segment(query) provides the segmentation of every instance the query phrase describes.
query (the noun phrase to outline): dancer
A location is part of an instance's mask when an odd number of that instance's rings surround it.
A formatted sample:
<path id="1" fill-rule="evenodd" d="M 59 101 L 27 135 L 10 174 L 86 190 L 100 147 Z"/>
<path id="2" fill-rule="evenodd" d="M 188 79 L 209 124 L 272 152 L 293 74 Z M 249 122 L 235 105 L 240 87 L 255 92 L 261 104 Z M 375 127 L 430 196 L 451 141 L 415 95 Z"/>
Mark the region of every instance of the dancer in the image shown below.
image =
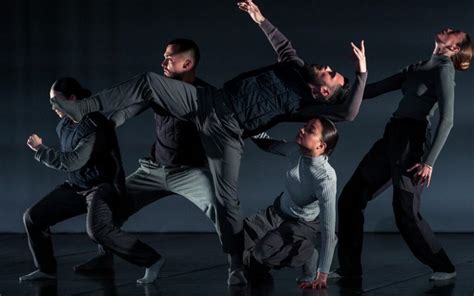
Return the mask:
<path id="1" fill-rule="evenodd" d="M 298 280 L 300 287 L 326 288 L 328 275 L 337 239 L 335 232 L 336 216 L 336 173 L 328 161 L 329 156 L 335 148 L 338 138 L 338 133 L 334 124 L 329 120 L 321 117 L 310 120 L 304 127 L 299 130 L 294 142 L 279 141 L 261 137 L 254 140 L 259 147 L 271 153 L 288 157 L 289 163 L 286 175 L 286 192 L 279 195 L 271 206 L 244 220 L 245 249 L 244 257 L 249 273 L 260 277 L 268 272 L 271 268 L 275 268 L 303 266 L 303 274 Z"/>
<path id="2" fill-rule="evenodd" d="M 53 109 L 61 119 L 57 127 L 57 132 L 61 146 L 60 150 L 47 147 L 39 136 L 34 134 L 29 137 L 27 144 L 35 153 L 35 159 L 49 167 L 67 173 L 67 181 L 48 194 L 25 212 L 23 218 L 31 251 L 37 270 L 21 277 L 19 281 L 50 279 L 55 278 L 57 268 L 52 246 L 51 235 L 49 227 L 70 218 L 87 213 L 87 233 L 91 239 L 133 264 L 146 267 L 145 277 L 140 282 L 149 282 L 155 280 L 164 260 L 155 250 L 129 234 L 122 232 L 118 226 L 127 203 L 124 185 L 124 174 L 121 162 L 119 149 L 113 126 L 102 114 L 95 112 L 85 115 L 79 123 L 67 117 L 63 111 L 53 107 Z M 90 95 L 89 91 L 85 89 L 74 78 L 66 77 L 56 81 L 51 88 L 49 97 L 60 97 L 70 101 L 80 100 Z"/>
<path id="3" fill-rule="evenodd" d="M 364 210 L 368 201 L 374 198 L 377 191 L 391 180 L 393 187 L 393 208 L 397 227 L 412 252 L 423 264 L 427 265 L 434 271 L 430 280 L 446 280 L 456 276 L 455 268 L 442 247 L 435 237 L 428 223 L 420 214 L 420 204 L 423 185 L 429 186 L 434 165 L 453 125 L 455 70 L 468 70 L 472 56 L 472 45 L 469 35 L 459 30 L 447 29 L 435 35 L 435 49 L 430 59 L 407 67 L 393 76 L 367 86 L 365 92 L 365 98 L 369 99 L 390 91 L 402 89 L 403 97 L 385 129 L 383 137 L 377 141 L 363 159 L 342 191 L 338 204 L 340 218 L 339 223 L 339 244 L 338 255 L 340 268 L 329 276 L 334 277 L 358 277 L 362 275 L 361 257 L 363 236 Z M 440 119 L 431 144 L 429 136 L 430 119 L 439 106 Z"/>
<path id="4" fill-rule="evenodd" d="M 237 187 L 240 162 L 243 149 L 242 135 L 251 136 L 266 130 L 280 122 L 289 121 L 306 121 L 317 115 L 324 116 L 335 121 L 353 120 L 358 113 L 367 76 L 364 45 L 359 48 L 352 44 L 352 49 L 357 59 L 357 72 L 355 84 L 350 88 L 346 79 L 329 67 L 306 64 L 296 53 L 291 44 L 267 19 L 261 23 L 261 27 L 277 52 L 279 63 L 242 74 L 227 82 L 221 90 L 198 89 L 190 84 L 147 72 L 79 102 L 71 102 L 58 98 L 51 98 L 51 103 L 77 120 L 87 113 L 98 110 L 109 111 L 119 111 L 144 102 L 150 102 L 155 107 L 179 119 L 193 122 L 197 127 L 208 161 L 218 204 L 225 209 L 218 212 L 223 240 L 232 241 L 231 257 L 241 258 L 243 249 L 242 217 L 240 211 L 240 203 L 237 197 Z M 228 240 L 223 237 L 227 233 L 232 233 L 232 237 Z M 236 258 L 236 266 L 243 264 Z M 231 229 L 225 232 L 222 228 Z M 134 117 L 133 112 L 128 113 Z"/>
<path id="5" fill-rule="evenodd" d="M 150 157 L 139 159 L 139 168 L 125 179 L 128 199 L 134 204 L 126 216 L 132 215 L 149 204 L 166 197 L 174 195 L 180 195 L 192 202 L 213 222 L 222 244 L 224 252 L 228 253 L 232 250 L 225 238 L 229 238 L 232 234 L 226 235 L 221 239 L 221 229 L 217 215 L 217 211 L 223 209 L 218 207 L 212 184 L 212 178 L 208 168 L 206 155 L 200 141 L 198 131 L 193 123 L 181 120 L 163 113 L 155 108 L 154 114 L 156 133 Z M 191 84 L 198 88 L 213 90 L 212 86 L 197 77 L 197 67 L 200 61 L 200 50 L 196 43 L 188 39 L 176 39 L 169 42 L 166 46 L 162 66 L 164 76 Z M 111 253 L 99 247 L 99 255 L 84 263 L 75 267 L 76 272 L 87 272 L 103 270 L 110 270 L 113 266 L 113 257 Z M 246 283 L 245 275 L 233 263 L 231 255 L 229 255 L 229 271 L 228 284 L 233 285 L 241 285 Z M 122 125 L 129 116 L 130 107 L 120 112 L 115 113 L 112 118 L 117 126 Z M 138 114 L 153 106 L 146 101 L 145 103 L 136 105 L 132 112 Z M 223 231 L 229 230 L 223 227 Z"/>

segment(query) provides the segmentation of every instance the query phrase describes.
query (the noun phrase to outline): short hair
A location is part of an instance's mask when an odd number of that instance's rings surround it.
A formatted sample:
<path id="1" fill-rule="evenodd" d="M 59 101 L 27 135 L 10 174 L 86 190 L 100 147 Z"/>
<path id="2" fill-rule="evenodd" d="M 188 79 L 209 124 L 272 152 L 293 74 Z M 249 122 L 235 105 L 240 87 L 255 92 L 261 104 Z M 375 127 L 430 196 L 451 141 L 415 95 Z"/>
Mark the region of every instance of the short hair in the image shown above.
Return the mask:
<path id="1" fill-rule="evenodd" d="M 62 77 L 54 82 L 52 88 L 55 91 L 61 92 L 65 97 L 70 97 L 71 95 L 75 95 L 78 100 L 91 96 L 91 91 L 82 87 L 78 81 L 74 78 L 70 77 Z"/>
<path id="2" fill-rule="evenodd" d="M 348 78 L 344 76 L 344 84 L 341 86 L 336 86 L 333 90 L 333 94 L 327 98 L 328 103 L 333 104 L 337 104 L 341 103 L 345 101 L 349 95 L 350 91 L 350 83 Z"/>
<path id="3" fill-rule="evenodd" d="M 338 131 L 335 124 L 330 120 L 324 117 L 316 117 L 315 119 L 319 120 L 321 124 L 322 128 L 322 138 L 321 140 L 327 145 L 323 154 L 328 155 L 328 156 L 332 154 L 335 148 L 339 138 Z"/>
<path id="4" fill-rule="evenodd" d="M 465 33 L 465 37 L 461 42 L 456 45 L 460 47 L 460 51 L 451 57 L 454 67 L 457 70 L 463 71 L 468 70 L 470 66 L 473 53 L 473 46 L 469 34 Z"/>
<path id="5" fill-rule="evenodd" d="M 182 38 L 177 38 L 167 43 L 167 45 L 176 45 L 177 47 L 177 52 L 175 53 L 180 53 L 189 52 L 191 53 L 194 59 L 194 66 L 195 68 L 198 64 L 200 60 L 200 51 L 198 46 L 193 40 Z"/>

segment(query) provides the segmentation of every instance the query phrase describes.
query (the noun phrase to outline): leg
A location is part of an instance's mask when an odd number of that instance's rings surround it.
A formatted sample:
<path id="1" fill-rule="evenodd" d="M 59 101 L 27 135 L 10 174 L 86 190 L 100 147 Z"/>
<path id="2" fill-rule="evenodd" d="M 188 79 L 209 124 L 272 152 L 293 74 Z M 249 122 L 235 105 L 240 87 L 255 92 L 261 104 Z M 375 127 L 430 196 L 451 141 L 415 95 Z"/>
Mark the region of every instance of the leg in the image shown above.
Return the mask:
<path id="1" fill-rule="evenodd" d="M 232 278 L 235 270 L 243 277 L 242 269 L 243 235 L 243 225 L 240 207 L 240 203 L 237 197 L 237 189 L 238 179 L 241 157 L 243 149 L 243 142 L 240 136 L 241 130 L 234 118 L 228 118 L 223 120 L 214 114 L 206 115 L 206 121 L 204 125 L 200 127 L 201 139 L 208 158 L 208 162 L 213 179 L 213 183 L 218 205 L 217 218 L 219 222 L 224 249 L 224 252 L 230 254 L 231 261 L 230 276 L 227 282 L 231 285 L 235 284 L 245 284 L 246 280 L 239 280 L 238 283 L 234 282 Z"/>
<path id="2" fill-rule="evenodd" d="M 399 149 L 393 151 L 394 157 L 392 163 L 393 187 L 393 207 L 397 226 L 400 232 L 413 254 L 424 264 L 428 266 L 435 272 L 450 273 L 454 273 L 455 269 L 453 265 L 425 219 L 420 215 L 420 204 L 421 200 L 422 186 L 414 185 L 412 181 L 413 173 L 408 173 L 406 170 L 415 164 L 421 162 L 421 158 L 423 154 L 423 142 L 419 138 L 423 139 L 423 135 L 416 137 L 409 137 L 409 139 L 397 139 L 403 146 Z"/>
<path id="3" fill-rule="evenodd" d="M 124 210 L 126 217 L 122 217 L 124 221 L 144 207 L 160 199 L 172 194 L 174 194 L 166 190 L 165 174 L 163 169 L 160 169 L 158 165 L 149 159 L 139 159 L 140 166 L 136 171 L 127 177 L 126 181 L 127 197 L 129 201 L 129 209 Z M 99 244 L 99 255 L 90 259 L 86 262 L 79 265 L 75 266 L 75 271 L 80 272 L 94 272 L 113 269 L 113 253 Z"/>
<path id="4" fill-rule="evenodd" d="M 126 120 L 141 113 L 144 110 L 140 107 L 145 107 L 143 102 L 152 102 L 156 104 L 164 111 L 180 119 L 190 119 L 187 117 L 194 113 L 197 103 L 197 95 L 196 88 L 190 84 L 173 79 L 167 78 L 152 72 L 147 72 L 136 76 L 111 88 L 104 90 L 93 96 L 75 103 L 69 101 L 56 98 L 51 99 L 52 104 L 63 110 L 78 122 L 85 114 L 95 111 L 114 112 L 119 112 L 111 115 L 114 121 L 121 124 Z"/>
<path id="5" fill-rule="evenodd" d="M 372 199 L 375 193 L 390 180 L 390 168 L 387 156 L 386 140 L 382 139 L 377 141 L 361 162 L 351 178 L 344 187 L 338 201 L 339 220 L 338 233 L 338 257 L 340 266 L 337 273 L 344 276 L 360 276 L 362 272 L 361 258 L 363 238 L 364 212 L 368 201 Z"/>
<path id="6" fill-rule="evenodd" d="M 313 227 L 302 221 L 287 220 L 280 224 L 277 228 L 266 233 L 264 237 L 257 242 L 253 251 L 253 257 L 259 262 L 270 268 L 279 269 L 285 267 L 294 267 L 301 266 L 309 260 L 313 254 L 315 247 L 314 243 L 316 235 L 318 231 L 317 227 Z"/>
<path id="7" fill-rule="evenodd" d="M 154 268 L 153 273 L 148 280 L 153 281 L 157 278 L 159 270 L 164 261 L 159 259 L 162 257 L 152 248 L 133 236 L 121 230 L 118 226 L 114 224 L 113 209 L 114 198 L 116 198 L 115 193 L 111 186 L 107 184 L 103 184 L 87 192 L 86 197 L 88 206 L 87 225 L 87 232 L 90 237 L 125 260 L 135 265 L 147 267 L 147 271 Z M 153 266 L 157 267 L 157 271 L 154 267 Z"/>
<path id="8" fill-rule="evenodd" d="M 210 171 L 206 168 L 193 168 L 187 167 L 185 168 L 181 168 L 169 169 L 167 175 L 167 182 L 169 190 L 172 192 L 182 196 L 187 199 L 200 209 L 212 222 L 214 225 L 222 245 L 224 242 L 221 237 L 221 227 L 218 218 L 217 220 L 218 204 L 213 185 Z M 223 249 L 229 249 L 231 246 L 224 245 Z"/>
<path id="9" fill-rule="evenodd" d="M 67 184 L 63 184 L 51 192 L 33 206 L 25 211 L 23 219 L 28 238 L 30 250 L 33 256 L 34 262 L 39 271 L 49 274 L 56 274 L 56 261 L 54 257 L 50 231 L 49 227 L 69 218 L 82 214 L 86 212 L 86 204 L 82 196 L 76 193 L 73 186 Z"/>

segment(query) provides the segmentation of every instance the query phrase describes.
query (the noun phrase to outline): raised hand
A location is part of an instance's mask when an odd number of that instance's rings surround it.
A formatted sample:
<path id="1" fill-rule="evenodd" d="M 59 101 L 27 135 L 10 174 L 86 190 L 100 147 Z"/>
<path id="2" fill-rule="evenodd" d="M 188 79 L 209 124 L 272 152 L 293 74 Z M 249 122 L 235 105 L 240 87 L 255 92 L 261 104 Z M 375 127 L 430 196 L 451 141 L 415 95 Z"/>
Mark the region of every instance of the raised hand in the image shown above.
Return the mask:
<path id="1" fill-rule="evenodd" d="M 243 11 L 247 12 L 253 20 L 255 22 L 260 25 L 265 19 L 265 18 L 261 13 L 257 5 L 251 0 L 245 0 L 237 3 L 238 7 Z"/>
<path id="2" fill-rule="evenodd" d="M 33 134 L 28 138 L 27 143 L 27 144 L 33 151 L 37 151 L 39 146 L 42 145 L 42 138 L 40 138 L 37 134 Z"/>
<path id="3" fill-rule="evenodd" d="M 365 44 L 363 39 L 360 44 L 360 48 L 358 47 L 352 42 L 351 43 L 352 48 L 355 56 L 357 60 L 357 66 L 358 72 L 363 73 L 367 72 L 366 58 L 365 55 Z"/>

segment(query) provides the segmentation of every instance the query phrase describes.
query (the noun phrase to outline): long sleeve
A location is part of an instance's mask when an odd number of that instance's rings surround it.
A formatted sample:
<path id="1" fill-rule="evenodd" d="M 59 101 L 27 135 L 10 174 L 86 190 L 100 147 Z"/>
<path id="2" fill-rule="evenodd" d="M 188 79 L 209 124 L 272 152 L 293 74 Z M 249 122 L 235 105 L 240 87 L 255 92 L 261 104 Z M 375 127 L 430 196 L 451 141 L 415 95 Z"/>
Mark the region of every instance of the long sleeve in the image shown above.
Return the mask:
<path id="1" fill-rule="evenodd" d="M 350 94 L 347 99 L 343 102 L 330 105 L 318 103 L 303 107 L 298 113 L 291 116 L 287 121 L 298 122 L 305 122 L 317 116 L 323 116 L 335 122 L 346 121 L 353 121 L 357 115 L 359 111 L 363 96 L 367 77 L 367 72 L 363 73 L 357 72 L 355 81 L 351 89 Z"/>
<path id="2" fill-rule="evenodd" d="M 455 72 L 453 67 L 441 67 L 435 79 L 436 95 L 438 99 L 438 105 L 440 117 L 437 129 L 434 135 L 431 147 L 429 151 L 424 158 L 424 163 L 433 166 L 440 152 L 444 145 L 453 126 L 454 110 L 454 90 L 455 84 L 454 80 Z"/>
<path id="3" fill-rule="evenodd" d="M 260 148 L 264 151 L 283 156 L 287 156 L 291 153 L 299 148 L 297 144 L 293 142 L 287 142 L 283 140 L 278 140 L 272 139 L 267 133 L 263 132 L 259 134 L 251 137 L 252 141 Z"/>
<path id="4" fill-rule="evenodd" d="M 96 139 L 95 132 L 85 137 L 84 137 L 74 149 L 73 151 L 69 152 L 61 152 L 53 148 L 49 148 L 45 145 L 41 145 L 34 155 L 35 159 L 40 162 L 51 168 L 58 170 L 67 172 L 71 172 L 79 169 L 85 165 L 89 160 L 93 150 Z"/>
<path id="5" fill-rule="evenodd" d="M 317 271 L 327 273 L 329 272 L 334 252 L 337 242 L 337 237 L 335 232 L 336 224 L 336 194 L 337 188 L 336 183 L 336 179 L 328 177 L 321 182 L 318 182 L 315 187 L 316 195 L 319 201 L 320 212 L 319 216 L 321 231 L 321 248 L 318 254 L 320 254 Z"/>
<path id="6" fill-rule="evenodd" d="M 406 79 L 406 72 L 400 72 L 396 74 L 384 79 L 374 83 L 367 84 L 365 88 L 364 95 L 363 99 L 370 99 L 378 96 L 388 92 L 394 91 L 400 89 L 403 83 Z"/>
<path id="7" fill-rule="evenodd" d="M 291 42 L 271 23 L 267 19 L 261 23 L 260 27 L 263 31 L 270 42 L 272 46 L 276 52 L 278 57 L 278 62 L 295 62 L 302 67 L 306 63 L 297 55 L 296 51 L 292 46 Z"/>

